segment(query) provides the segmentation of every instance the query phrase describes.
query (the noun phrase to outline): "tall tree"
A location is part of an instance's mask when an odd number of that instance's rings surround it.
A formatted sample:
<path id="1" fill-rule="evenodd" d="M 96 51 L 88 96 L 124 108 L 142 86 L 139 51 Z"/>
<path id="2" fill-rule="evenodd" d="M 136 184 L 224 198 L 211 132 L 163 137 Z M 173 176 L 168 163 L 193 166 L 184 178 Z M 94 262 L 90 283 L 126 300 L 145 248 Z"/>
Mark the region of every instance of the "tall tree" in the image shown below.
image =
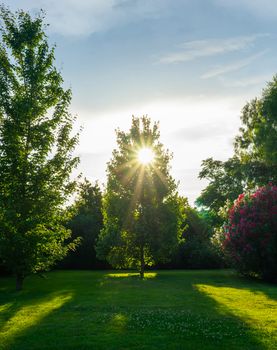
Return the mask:
<path id="1" fill-rule="evenodd" d="M 215 160 L 212 158 L 205 159 L 202 163 L 202 168 L 198 177 L 202 179 L 204 178 L 209 180 L 210 182 L 206 188 L 202 192 L 196 203 L 208 207 L 213 213 L 217 213 L 219 210 L 225 203 L 227 199 L 235 200 L 239 194 L 243 192 L 245 178 L 242 169 L 239 159 L 237 157 L 233 157 L 226 161 L 226 162 Z"/>
<path id="2" fill-rule="evenodd" d="M 69 253 L 65 260 L 62 262 L 62 266 L 70 268 L 87 269 L 95 268 L 100 263 L 96 259 L 95 245 L 101 229 L 103 228 L 102 201 L 102 192 L 98 182 L 93 184 L 86 179 L 78 186 L 78 196 L 75 202 L 70 209 L 73 213 L 70 220 L 67 225 L 71 230 L 73 238 L 81 238 L 80 244 L 75 251 Z"/>
<path id="3" fill-rule="evenodd" d="M 210 182 L 197 200 L 198 204 L 207 207 L 216 214 L 224 205 L 227 199 L 232 202 L 243 192 L 265 185 L 270 182 L 277 183 L 277 89 L 277 76 L 274 76 L 272 80 L 263 91 L 261 98 L 256 98 L 246 104 L 242 111 L 241 118 L 242 125 L 236 138 L 234 143 L 235 149 L 235 155 L 224 162 L 215 160 L 211 158 L 207 159 L 202 162 L 202 169 L 199 175 L 200 178 L 208 179 Z"/>
<path id="4" fill-rule="evenodd" d="M 131 127 L 128 132 L 117 130 L 117 139 L 118 149 L 113 150 L 113 156 L 108 165 L 107 171 L 108 175 L 107 188 L 104 197 L 104 227 L 101 232 L 97 247 L 98 256 L 107 259 L 110 264 L 116 267 L 135 267 L 139 269 L 141 278 L 144 277 L 145 266 L 150 266 L 159 261 L 165 261 L 171 251 L 177 244 L 178 238 L 181 233 L 180 229 L 182 216 L 178 199 L 176 183 L 171 176 L 169 163 L 172 155 L 165 150 L 159 139 L 160 138 L 159 125 L 151 122 L 149 118 L 145 116 L 141 118 L 133 117 Z"/>
<path id="5" fill-rule="evenodd" d="M 62 89 L 63 80 L 61 75 L 54 66 L 54 48 L 49 48 L 45 31 L 43 13 L 34 18 L 22 10 L 14 13 L 2 6 L 0 10 L 1 28 L 0 61 L 0 258 L 16 276 L 16 288 L 21 290 L 24 278 L 29 274 L 42 271 L 49 268 L 56 260 L 64 257 L 68 250 L 74 247 L 74 243 L 64 244 L 71 232 L 63 227 L 64 215 L 64 204 L 76 185 L 70 178 L 71 171 L 78 163 L 78 158 L 71 156 L 78 139 L 78 135 L 71 136 L 73 119 L 68 110 L 71 98 L 71 91 Z"/>
<path id="6" fill-rule="evenodd" d="M 242 126 L 238 135 L 235 140 L 235 150 L 243 163 L 250 163 L 254 161 L 259 165 L 268 169 L 262 169 L 258 174 L 261 178 L 265 170 L 266 170 L 265 178 L 263 184 L 269 181 L 277 182 L 277 98 L 277 74 L 267 85 L 263 91 L 260 99 L 256 98 L 246 104 L 242 111 L 241 119 L 242 121 Z"/>

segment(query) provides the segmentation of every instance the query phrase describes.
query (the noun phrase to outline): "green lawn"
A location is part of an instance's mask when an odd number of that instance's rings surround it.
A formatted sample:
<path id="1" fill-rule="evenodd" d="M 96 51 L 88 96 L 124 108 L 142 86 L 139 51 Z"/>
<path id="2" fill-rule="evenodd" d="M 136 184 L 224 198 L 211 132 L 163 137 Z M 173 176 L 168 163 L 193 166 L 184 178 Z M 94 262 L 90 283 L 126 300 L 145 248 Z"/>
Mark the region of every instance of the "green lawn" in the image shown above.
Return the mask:
<path id="1" fill-rule="evenodd" d="M 246 280 L 238 277 L 229 270 L 215 271 L 157 271 L 146 274 L 145 280 L 139 280 L 137 274 L 113 271 L 56 271 L 47 274 L 47 279 L 32 277 L 26 280 L 24 290 L 19 293 L 14 292 L 14 280 L 10 278 L 0 278 L 0 349 L 40 349 L 91 349 L 95 350 L 130 349 L 157 349 L 161 350 L 180 349 L 227 349 L 277 349 L 277 286 Z"/>

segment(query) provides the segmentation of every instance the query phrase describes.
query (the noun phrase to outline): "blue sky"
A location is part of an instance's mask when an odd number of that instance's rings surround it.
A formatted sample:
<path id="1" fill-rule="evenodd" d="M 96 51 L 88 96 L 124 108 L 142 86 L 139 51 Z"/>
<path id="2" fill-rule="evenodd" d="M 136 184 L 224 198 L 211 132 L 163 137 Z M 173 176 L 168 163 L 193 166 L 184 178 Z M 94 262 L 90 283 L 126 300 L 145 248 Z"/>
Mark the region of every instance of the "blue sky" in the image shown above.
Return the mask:
<path id="1" fill-rule="evenodd" d="M 209 157 L 225 160 L 233 153 L 232 142 L 240 124 L 240 112 L 246 101 L 260 95 L 262 89 L 277 71 L 276 67 L 277 5 L 275 0 L 115 0 L 7 0 L 3 2 L 13 10 L 20 8 L 36 13 L 42 7 L 46 12 L 46 20 L 49 24 L 48 35 L 51 43 L 56 43 L 56 64 L 61 70 L 67 87 L 71 87 L 73 92 L 71 111 L 78 116 L 78 125 L 84 126 L 77 152 L 81 158 L 79 169 L 90 180 L 98 179 L 104 183 L 106 164 L 111 156 L 112 149 L 116 146 L 114 129 L 118 127 L 127 130 L 130 125 L 132 114 L 139 117 L 147 113 L 153 120 L 160 121 L 161 139 L 167 148 L 175 154 L 172 163 L 172 174 L 179 182 L 180 194 L 187 196 L 192 204 L 206 183 L 197 178 L 202 160 Z"/>

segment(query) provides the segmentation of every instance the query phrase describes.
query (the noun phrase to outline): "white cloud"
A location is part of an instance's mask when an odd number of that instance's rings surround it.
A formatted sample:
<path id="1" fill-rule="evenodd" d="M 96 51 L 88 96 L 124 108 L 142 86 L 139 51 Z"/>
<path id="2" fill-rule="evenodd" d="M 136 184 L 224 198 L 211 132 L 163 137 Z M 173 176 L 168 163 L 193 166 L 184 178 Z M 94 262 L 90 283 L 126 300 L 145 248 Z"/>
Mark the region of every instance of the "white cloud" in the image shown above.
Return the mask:
<path id="1" fill-rule="evenodd" d="M 264 56 L 267 51 L 267 50 L 264 51 L 246 58 L 242 60 L 237 61 L 228 65 L 228 64 L 216 67 L 210 70 L 201 76 L 202 79 L 206 79 L 215 77 L 219 76 L 232 72 L 237 71 L 247 66 L 257 59 L 262 56 Z"/>
<path id="2" fill-rule="evenodd" d="M 162 57 L 159 62 L 168 64 L 181 62 L 190 61 L 194 59 L 222 54 L 230 52 L 238 51 L 250 46 L 252 44 L 260 37 L 267 35 L 268 34 L 255 34 L 257 35 L 245 36 L 241 36 L 232 38 L 222 39 L 213 39 L 190 41 L 186 42 L 179 47 L 182 49 L 177 52 L 170 53 Z"/>
<path id="3" fill-rule="evenodd" d="M 154 18 L 159 15 L 166 2 L 162 1 L 158 4 L 153 0 L 104 0 L 24 0 L 24 10 L 28 10 L 36 12 L 41 8 L 45 10 L 47 15 L 46 21 L 50 24 L 50 31 L 64 35 L 73 35 L 77 36 L 84 35 L 89 35 L 92 33 L 109 29 L 119 24 L 123 24 L 130 21 L 134 22 L 142 18 Z M 10 0 L 9 4 L 13 9 L 22 8 L 22 1 L 16 0 Z"/>

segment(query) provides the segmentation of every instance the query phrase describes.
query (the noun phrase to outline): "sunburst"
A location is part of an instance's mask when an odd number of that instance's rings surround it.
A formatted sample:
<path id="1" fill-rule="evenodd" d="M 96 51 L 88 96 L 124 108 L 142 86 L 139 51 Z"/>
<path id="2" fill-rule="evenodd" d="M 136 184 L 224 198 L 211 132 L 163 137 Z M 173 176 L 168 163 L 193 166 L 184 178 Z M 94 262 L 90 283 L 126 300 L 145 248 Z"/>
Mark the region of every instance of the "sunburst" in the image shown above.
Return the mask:
<path id="1" fill-rule="evenodd" d="M 155 157 L 155 155 L 152 149 L 150 148 L 144 147 L 139 150 L 137 154 L 137 158 L 139 162 L 140 163 L 144 165 L 148 165 L 148 164 L 152 163 Z"/>

